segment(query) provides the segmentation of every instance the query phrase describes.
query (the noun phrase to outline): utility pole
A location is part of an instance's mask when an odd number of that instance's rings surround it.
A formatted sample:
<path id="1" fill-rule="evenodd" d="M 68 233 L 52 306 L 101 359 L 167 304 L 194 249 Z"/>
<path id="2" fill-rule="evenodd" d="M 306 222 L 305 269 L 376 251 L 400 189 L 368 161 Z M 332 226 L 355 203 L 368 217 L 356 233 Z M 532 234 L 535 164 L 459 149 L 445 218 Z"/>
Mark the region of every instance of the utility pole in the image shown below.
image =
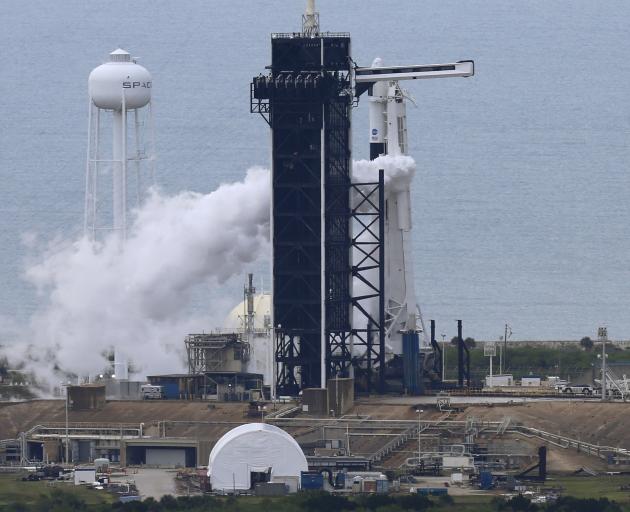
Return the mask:
<path id="1" fill-rule="evenodd" d="M 445 340 L 446 334 L 443 333 L 441 334 L 443 343 L 442 346 L 442 381 L 446 381 L 446 349 L 447 349 Z"/>
<path id="2" fill-rule="evenodd" d="M 417 408 L 416 412 L 418 415 L 418 464 L 420 467 L 421 463 L 421 422 L 420 415 L 425 411 L 418 409 Z"/>
<path id="3" fill-rule="evenodd" d="M 65 389 L 66 393 L 65 394 L 65 460 L 66 466 L 69 462 L 69 433 L 68 410 L 68 405 L 69 400 L 68 391 L 68 384 L 66 384 Z"/>
<path id="4" fill-rule="evenodd" d="M 349 427 L 349 423 L 346 423 L 346 446 L 347 456 L 349 456 L 351 455 L 350 448 L 350 444 Z"/>
<path id="5" fill-rule="evenodd" d="M 512 334 L 511 328 L 506 322 L 505 326 L 504 335 L 503 341 L 504 339 L 504 366 L 507 372 L 507 340 Z M 501 369 L 501 374 L 503 373 L 503 369 Z"/>
<path id="6" fill-rule="evenodd" d="M 602 393 L 601 400 L 604 401 L 607 399 L 607 380 L 606 357 L 607 327 L 599 327 L 598 330 L 598 337 L 602 344 L 602 362 L 601 369 L 602 375 L 601 379 L 602 385 Z"/>

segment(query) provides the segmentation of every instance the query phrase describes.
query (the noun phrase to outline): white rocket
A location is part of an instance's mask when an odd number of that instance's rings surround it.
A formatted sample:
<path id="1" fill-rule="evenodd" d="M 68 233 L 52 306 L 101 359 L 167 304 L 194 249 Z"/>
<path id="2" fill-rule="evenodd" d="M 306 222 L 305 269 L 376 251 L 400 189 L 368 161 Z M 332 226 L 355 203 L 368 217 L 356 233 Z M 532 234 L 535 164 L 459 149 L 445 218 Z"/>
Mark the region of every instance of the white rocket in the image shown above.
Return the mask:
<path id="1" fill-rule="evenodd" d="M 385 305 L 387 350 L 394 354 L 402 354 L 402 332 L 422 331 L 420 348 L 429 348 L 430 342 L 424 328 L 421 312 L 417 303 L 414 284 L 410 190 L 411 179 L 391 182 L 385 191 L 386 210 L 385 231 Z M 370 159 L 374 160 L 382 154 L 394 157 L 407 155 L 406 93 L 397 81 L 408 79 L 473 76 L 475 67 L 472 61 L 433 65 L 385 67 L 378 57 L 369 68 L 356 68 L 355 81 L 358 87 L 368 87 L 370 131 Z"/>

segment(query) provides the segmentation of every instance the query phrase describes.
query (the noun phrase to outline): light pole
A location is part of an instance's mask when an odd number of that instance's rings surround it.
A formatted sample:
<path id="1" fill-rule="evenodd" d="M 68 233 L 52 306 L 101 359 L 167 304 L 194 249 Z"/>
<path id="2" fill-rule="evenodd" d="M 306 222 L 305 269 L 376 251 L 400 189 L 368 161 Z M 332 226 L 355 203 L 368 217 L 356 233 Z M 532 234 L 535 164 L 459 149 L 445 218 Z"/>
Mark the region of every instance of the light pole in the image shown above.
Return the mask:
<path id="1" fill-rule="evenodd" d="M 259 404 L 258 409 L 261 413 L 261 423 L 264 423 L 264 414 L 266 410 L 266 406 L 260 406 Z"/>
<path id="2" fill-rule="evenodd" d="M 418 466 L 420 466 L 421 460 L 421 424 L 420 415 L 425 411 L 418 409 L 416 409 L 416 413 L 418 414 Z"/>
<path id="3" fill-rule="evenodd" d="M 602 344 L 602 355 L 601 353 L 602 363 L 601 369 L 602 375 L 601 381 L 602 389 L 602 393 L 601 400 L 604 401 L 607 399 L 607 380 L 606 357 L 607 327 L 600 327 L 598 330 L 598 337 Z"/>
<path id="4" fill-rule="evenodd" d="M 65 383 L 67 384 L 62 384 L 62 387 L 65 387 L 65 463 L 68 464 L 69 462 L 69 421 L 68 410 L 69 402 L 68 389 L 69 383 Z"/>
<path id="5" fill-rule="evenodd" d="M 351 455 L 350 448 L 350 442 L 349 429 L 349 425 L 350 424 L 346 423 L 346 442 L 347 456 L 349 456 Z"/>
<path id="6" fill-rule="evenodd" d="M 445 371 L 446 367 L 446 343 L 445 341 L 446 335 L 447 334 L 443 333 L 441 334 L 443 343 L 442 348 L 442 381 L 446 380 L 446 375 Z"/>
<path id="7" fill-rule="evenodd" d="M 512 336 L 512 331 L 510 326 L 506 323 L 505 326 L 503 342 L 504 347 L 503 358 L 503 366 L 507 372 L 508 363 L 507 365 L 507 342 L 508 338 Z M 503 368 L 501 368 L 500 370 L 501 374 L 503 372 Z"/>

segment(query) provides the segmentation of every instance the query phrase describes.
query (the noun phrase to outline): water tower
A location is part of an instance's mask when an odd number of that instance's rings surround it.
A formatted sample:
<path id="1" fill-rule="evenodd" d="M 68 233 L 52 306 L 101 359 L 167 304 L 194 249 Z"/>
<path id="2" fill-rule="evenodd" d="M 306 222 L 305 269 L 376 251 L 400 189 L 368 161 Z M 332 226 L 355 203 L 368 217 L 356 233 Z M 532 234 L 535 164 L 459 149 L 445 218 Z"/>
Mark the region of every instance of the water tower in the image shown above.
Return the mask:
<path id="1" fill-rule="evenodd" d="M 84 231 L 86 236 L 95 239 L 100 232 L 115 232 L 122 240 L 127 235 L 127 211 L 130 205 L 137 206 L 140 202 L 143 191 L 154 181 L 151 100 L 152 77 L 145 68 L 137 64 L 128 52 L 119 48 L 109 54 L 109 61 L 95 68 L 89 75 L 89 122 L 86 181 Z"/>

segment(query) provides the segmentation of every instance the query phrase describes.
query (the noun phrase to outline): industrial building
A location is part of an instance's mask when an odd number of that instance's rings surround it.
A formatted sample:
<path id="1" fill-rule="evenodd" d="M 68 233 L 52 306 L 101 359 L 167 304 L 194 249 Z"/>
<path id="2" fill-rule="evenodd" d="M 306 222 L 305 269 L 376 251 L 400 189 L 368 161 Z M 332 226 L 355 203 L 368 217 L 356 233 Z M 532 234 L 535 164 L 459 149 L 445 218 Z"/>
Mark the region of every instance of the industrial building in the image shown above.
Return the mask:
<path id="1" fill-rule="evenodd" d="M 260 398 L 263 393 L 263 375 L 231 371 L 210 371 L 196 374 L 172 374 L 148 376 L 147 378 L 150 384 L 162 387 L 165 399 L 196 399 L 230 401 L 246 401 Z"/>

